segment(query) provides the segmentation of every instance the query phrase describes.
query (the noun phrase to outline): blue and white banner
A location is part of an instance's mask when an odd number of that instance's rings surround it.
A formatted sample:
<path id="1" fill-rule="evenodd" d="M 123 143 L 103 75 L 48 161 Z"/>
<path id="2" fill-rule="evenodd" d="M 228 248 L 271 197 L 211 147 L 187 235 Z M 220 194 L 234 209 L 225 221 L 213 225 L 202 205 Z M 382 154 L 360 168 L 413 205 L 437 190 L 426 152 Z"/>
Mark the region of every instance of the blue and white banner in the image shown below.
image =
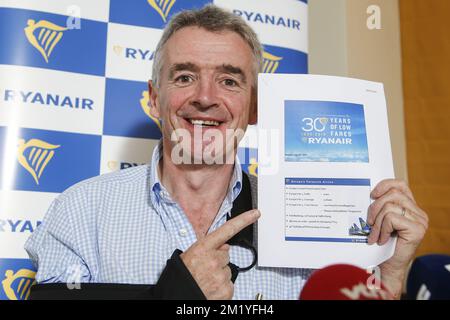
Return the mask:
<path id="1" fill-rule="evenodd" d="M 0 0 L 0 144 L 0 299 L 27 299 L 36 272 L 23 248 L 25 241 L 41 222 L 50 203 L 62 192 L 73 184 L 96 175 L 148 163 L 153 149 L 161 135 L 159 121 L 151 116 L 148 105 L 149 100 L 147 82 L 151 76 L 155 48 L 168 20 L 180 10 L 200 7 L 212 2 L 240 16 L 254 28 L 264 46 L 264 73 L 307 73 L 308 54 L 307 37 L 307 0 L 109 0 L 70 0 L 48 1 L 22 0 Z M 244 170 L 255 176 L 258 171 L 256 145 L 247 145 L 238 151 Z"/>

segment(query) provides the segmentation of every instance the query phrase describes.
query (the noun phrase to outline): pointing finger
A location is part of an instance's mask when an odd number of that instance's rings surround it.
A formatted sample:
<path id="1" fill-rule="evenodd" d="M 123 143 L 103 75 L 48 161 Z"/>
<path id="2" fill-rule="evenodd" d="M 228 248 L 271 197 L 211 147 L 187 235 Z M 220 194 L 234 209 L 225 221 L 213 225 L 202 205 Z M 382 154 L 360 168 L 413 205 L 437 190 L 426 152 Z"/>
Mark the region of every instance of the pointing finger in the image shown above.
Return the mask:
<path id="1" fill-rule="evenodd" d="M 208 248 L 218 249 L 224 244 L 235 235 L 243 229 L 257 221 L 260 216 L 260 211 L 256 210 L 251 210 L 241 214 L 238 216 L 228 221 L 219 228 L 213 232 L 208 235 L 204 238 L 205 244 Z"/>

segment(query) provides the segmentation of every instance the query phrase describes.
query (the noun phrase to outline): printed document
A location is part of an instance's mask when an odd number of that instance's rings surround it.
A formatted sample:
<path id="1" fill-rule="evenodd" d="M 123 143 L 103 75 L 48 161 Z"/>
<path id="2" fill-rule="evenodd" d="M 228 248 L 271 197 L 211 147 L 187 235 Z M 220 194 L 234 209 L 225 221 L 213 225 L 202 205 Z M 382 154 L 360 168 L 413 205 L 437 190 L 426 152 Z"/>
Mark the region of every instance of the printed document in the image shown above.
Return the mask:
<path id="1" fill-rule="evenodd" d="M 347 78 L 314 75 L 260 74 L 258 85 L 258 205 L 262 215 L 258 222 L 258 266 L 310 268 L 321 268 L 331 264 L 346 263 L 366 268 L 378 265 L 392 256 L 395 248 L 396 238 L 392 237 L 384 246 L 366 244 L 371 229 L 367 222 L 368 207 L 373 201 L 369 194 L 381 180 L 394 177 L 386 104 L 383 85 L 379 83 Z"/>

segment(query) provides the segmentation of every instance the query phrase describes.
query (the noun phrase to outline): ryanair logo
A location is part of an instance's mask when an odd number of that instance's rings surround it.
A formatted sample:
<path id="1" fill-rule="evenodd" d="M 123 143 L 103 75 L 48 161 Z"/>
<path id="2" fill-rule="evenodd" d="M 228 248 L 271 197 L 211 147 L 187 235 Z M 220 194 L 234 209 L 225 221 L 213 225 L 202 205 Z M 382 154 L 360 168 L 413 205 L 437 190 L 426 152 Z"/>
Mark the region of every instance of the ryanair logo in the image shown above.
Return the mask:
<path id="1" fill-rule="evenodd" d="M 15 274 L 13 270 L 5 270 L 5 277 L 2 283 L 3 290 L 6 296 L 10 300 L 27 300 L 30 294 L 31 287 L 35 282 L 35 272 L 31 270 L 27 269 L 19 269 Z"/>
<path id="2" fill-rule="evenodd" d="M 167 18 L 172 7 L 176 1 L 177 0 L 147 0 L 151 7 L 156 10 L 163 20 L 165 23 L 167 20 Z"/>
<path id="3" fill-rule="evenodd" d="M 257 177 L 257 169 L 258 165 L 255 157 L 250 159 L 250 165 L 249 163 L 248 170 L 249 174 L 254 176 Z"/>
<path id="4" fill-rule="evenodd" d="M 37 23 L 32 19 L 27 20 L 27 27 L 24 28 L 25 34 L 27 38 L 31 45 L 35 47 L 41 54 L 47 63 L 52 52 L 57 44 L 61 39 L 63 35 L 63 32 L 67 30 L 67 28 L 62 27 L 45 20 L 41 20 Z"/>
<path id="5" fill-rule="evenodd" d="M 160 120 L 154 117 L 150 112 L 150 106 L 149 102 L 150 102 L 149 96 L 149 92 L 147 91 L 142 91 L 142 98 L 140 99 L 140 103 L 141 107 L 144 112 L 158 127 L 161 131 L 161 125 Z"/>
<path id="6" fill-rule="evenodd" d="M 114 45 L 113 48 L 114 53 L 118 56 L 123 56 L 128 59 L 152 61 L 154 57 L 154 51 L 141 49 L 139 48 L 123 47 L 119 45 Z"/>
<path id="7" fill-rule="evenodd" d="M 54 150 L 60 147 L 60 145 L 53 145 L 41 140 L 37 139 L 31 139 L 27 142 L 23 139 L 19 139 L 17 153 L 18 160 L 21 165 L 29 172 L 34 179 L 37 185 L 39 185 L 39 180 L 44 170 L 48 164 L 55 154 Z"/>
<path id="8" fill-rule="evenodd" d="M 278 57 L 269 53 L 265 51 L 263 53 L 263 68 L 262 72 L 265 73 L 275 73 L 279 66 L 280 61 L 284 58 L 280 57 Z"/>
<path id="9" fill-rule="evenodd" d="M 119 56 L 121 56 L 123 52 L 123 47 L 119 45 L 114 45 L 113 48 L 114 53 Z"/>
<path id="10" fill-rule="evenodd" d="M 68 108 L 86 110 L 93 110 L 94 104 L 94 100 L 88 98 L 80 97 L 67 96 L 53 93 L 45 93 L 36 91 L 22 90 L 5 89 L 2 95 L 5 102 L 17 102 L 24 103 L 39 104 L 49 106 L 61 107 Z"/>
<path id="11" fill-rule="evenodd" d="M 249 22 L 258 23 L 291 29 L 300 30 L 301 24 L 299 20 L 293 19 L 286 17 L 272 15 L 249 11 L 243 10 L 233 9 L 233 13 L 243 18 Z"/>

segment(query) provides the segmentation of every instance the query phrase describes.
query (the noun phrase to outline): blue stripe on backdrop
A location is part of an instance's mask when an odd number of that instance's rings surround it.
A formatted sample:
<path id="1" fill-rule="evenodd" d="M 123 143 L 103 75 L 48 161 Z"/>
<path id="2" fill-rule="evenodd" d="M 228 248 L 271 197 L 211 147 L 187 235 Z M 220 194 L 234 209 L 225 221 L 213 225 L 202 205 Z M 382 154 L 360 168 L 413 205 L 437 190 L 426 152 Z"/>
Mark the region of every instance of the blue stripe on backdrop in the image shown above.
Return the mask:
<path id="1" fill-rule="evenodd" d="M 308 57 L 306 53 L 299 51 L 291 49 L 268 45 L 264 45 L 265 54 L 266 53 L 271 55 L 275 57 L 264 58 L 264 61 L 266 68 L 264 68 L 264 72 L 269 73 L 308 73 Z"/>
<path id="2" fill-rule="evenodd" d="M 173 14 L 179 12 L 180 10 L 192 8 L 199 8 L 208 3 L 213 2 L 208 0 L 131 0 L 127 1 L 119 0 L 111 0 L 110 5 L 110 22 L 162 29 Z"/>
<path id="3" fill-rule="evenodd" d="M 60 132 L 25 128 L 21 128 L 17 136 L 17 152 L 11 154 L 15 157 L 14 177 L 12 183 L 12 189 L 17 190 L 48 192 L 61 192 L 75 183 L 99 174 L 100 168 L 101 136 Z M 8 127 L 0 127 L 0 150 L 4 150 L 8 138 Z M 1 174 L 0 179 L 0 185 L 9 184 L 4 179 L 5 175 Z M 0 168 L 4 168 L 6 159 L 0 156 Z"/>
<path id="4" fill-rule="evenodd" d="M 81 19 L 81 29 L 67 29 L 67 16 L 20 9 L 0 8 L 0 38 L 2 42 L 0 49 L 0 64 L 7 64 L 29 66 L 103 76 L 105 74 L 106 44 L 107 23 Z"/>
<path id="5" fill-rule="evenodd" d="M 139 138 L 158 139 L 162 136 L 158 126 L 158 121 L 150 116 L 148 104 L 148 90 L 147 83 L 142 82 L 112 79 L 106 78 L 106 85 L 103 135 L 108 135 Z"/>

